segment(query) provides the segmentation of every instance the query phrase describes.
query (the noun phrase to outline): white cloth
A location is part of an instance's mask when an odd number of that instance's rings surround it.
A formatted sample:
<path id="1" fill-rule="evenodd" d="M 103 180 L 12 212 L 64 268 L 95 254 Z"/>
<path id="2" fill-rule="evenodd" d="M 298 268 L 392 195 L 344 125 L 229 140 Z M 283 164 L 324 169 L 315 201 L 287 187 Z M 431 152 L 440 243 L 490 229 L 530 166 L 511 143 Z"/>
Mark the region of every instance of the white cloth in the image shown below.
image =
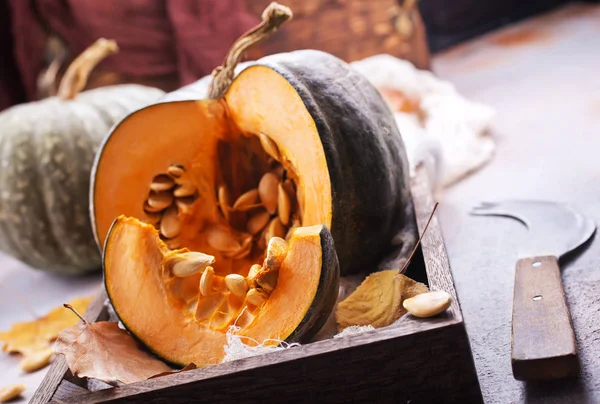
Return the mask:
<path id="1" fill-rule="evenodd" d="M 386 54 L 381 54 L 350 63 L 354 69 L 360 72 L 377 88 L 387 88 L 399 91 L 410 98 L 420 100 L 420 107 L 425 117 L 422 123 L 413 113 L 395 112 L 395 117 L 407 149 L 408 157 L 412 169 L 421 162 L 425 163 L 434 183 L 443 186 L 449 186 L 489 161 L 494 154 L 495 144 L 488 132 L 494 113 L 490 107 L 468 100 L 459 94 L 453 85 L 435 76 L 432 72 L 415 68 L 412 63 Z"/>

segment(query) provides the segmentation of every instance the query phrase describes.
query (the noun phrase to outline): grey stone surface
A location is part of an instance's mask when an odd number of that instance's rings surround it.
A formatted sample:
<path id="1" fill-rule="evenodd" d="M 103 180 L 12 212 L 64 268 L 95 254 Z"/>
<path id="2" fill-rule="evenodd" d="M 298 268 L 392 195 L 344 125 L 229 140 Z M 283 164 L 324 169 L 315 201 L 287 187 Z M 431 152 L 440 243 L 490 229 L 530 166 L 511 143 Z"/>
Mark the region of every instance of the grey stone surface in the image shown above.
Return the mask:
<path id="1" fill-rule="evenodd" d="M 508 198 L 546 199 L 570 203 L 600 224 L 600 6 L 576 4 L 472 42 L 435 57 L 433 70 L 440 76 L 454 83 L 460 92 L 471 99 L 487 103 L 498 111 L 492 131 L 497 143 L 496 156 L 487 166 L 439 195 L 441 222 L 460 300 L 464 314 L 485 401 L 491 403 L 600 403 L 600 236 L 596 235 L 586 246 L 562 262 L 564 286 L 572 316 L 582 364 L 581 377 L 576 380 L 533 385 L 514 380 L 510 365 L 510 332 L 514 270 L 518 249 L 527 234 L 526 228 L 511 219 L 469 216 L 469 208 L 480 201 Z M 522 39 L 509 45 L 497 39 L 503 34 Z"/>

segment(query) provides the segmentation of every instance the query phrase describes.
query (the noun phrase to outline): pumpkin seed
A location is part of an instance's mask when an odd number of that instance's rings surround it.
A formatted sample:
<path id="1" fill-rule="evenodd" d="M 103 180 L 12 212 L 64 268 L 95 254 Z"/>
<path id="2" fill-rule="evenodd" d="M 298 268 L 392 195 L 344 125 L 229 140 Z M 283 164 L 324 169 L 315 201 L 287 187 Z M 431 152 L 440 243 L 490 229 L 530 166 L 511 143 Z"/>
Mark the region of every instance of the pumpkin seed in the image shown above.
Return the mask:
<path id="1" fill-rule="evenodd" d="M 184 252 L 186 253 L 177 254 L 170 257 L 164 261 L 164 267 L 168 270 L 170 270 L 173 275 L 177 277 L 187 277 L 202 272 L 211 264 L 215 263 L 215 256 L 210 255 L 199 252 Z"/>
<path id="2" fill-rule="evenodd" d="M 188 196 L 190 197 L 178 198 L 175 199 L 175 203 L 178 208 L 180 212 L 180 213 L 187 214 L 191 212 L 193 203 L 195 202 L 195 198 L 192 196 Z"/>
<path id="3" fill-rule="evenodd" d="M 263 302 L 267 300 L 268 296 L 266 292 L 262 290 L 259 290 L 255 288 L 251 288 L 248 292 L 246 296 L 246 301 L 251 304 L 255 306 L 260 306 Z"/>
<path id="4" fill-rule="evenodd" d="M 178 236 L 181 230 L 181 224 L 180 220 L 178 216 L 178 209 L 176 205 L 171 205 L 164 213 L 160 222 L 160 231 L 162 235 L 166 238 L 172 238 Z"/>
<path id="5" fill-rule="evenodd" d="M 240 210 L 245 207 L 252 205 L 256 205 L 258 201 L 258 189 L 253 189 L 248 191 L 243 194 L 237 199 L 233 205 L 233 210 Z"/>
<path id="6" fill-rule="evenodd" d="M 193 196 L 196 192 L 196 187 L 192 184 L 188 182 L 185 182 L 177 187 L 173 193 L 174 196 L 179 198 Z"/>
<path id="7" fill-rule="evenodd" d="M 162 215 L 158 212 L 144 212 L 146 213 L 146 217 L 143 221 L 148 224 L 155 225 L 156 225 L 160 222 Z"/>
<path id="8" fill-rule="evenodd" d="M 32 353 L 25 356 L 23 360 L 20 362 L 20 366 L 23 371 L 28 372 L 33 372 L 42 368 L 48 365 L 53 354 L 54 350 L 50 347 Z"/>
<path id="9" fill-rule="evenodd" d="M 168 167 L 167 171 L 168 175 L 169 175 L 174 178 L 179 178 L 185 173 L 185 169 L 183 166 L 177 165 L 172 165 Z"/>
<path id="10" fill-rule="evenodd" d="M 278 178 L 283 179 L 285 175 L 285 170 L 283 166 L 279 164 L 277 164 L 277 166 L 273 169 L 270 171 L 275 174 Z"/>
<path id="11" fill-rule="evenodd" d="M 25 391 L 26 387 L 24 384 L 13 384 L 0 389 L 0 402 L 4 403 L 9 401 L 21 395 L 22 392 Z"/>
<path id="12" fill-rule="evenodd" d="M 294 201 L 296 198 L 296 187 L 294 181 L 288 178 L 289 179 L 284 180 L 282 185 L 284 189 L 290 198 L 291 201 Z"/>
<path id="13" fill-rule="evenodd" d="M 227 186 L 223 184 L 219 186 L 218 191 L 218 201 L 223 215 L 226 220 L 229 221 L 230 198 L 229 192 Z"/>
<path id="14" fill-rule="evenodd" d="M 266 229 L 264 241 L 267 246 L 269 241 L 274 237 L 278 237 L 282 238 L 286 235 L 286 230 L 280 221 L 279 217 L 274 217 L 270 222 Z"/>
<path id="15" fill-rule="evenodd" d="M 155 209 L 162 210 L 168 208 L 172 204 L 174 199 L 171 193 L 166 191 L 160 192 L 151 191 L 149 197 L 147 201 L 149 206 Z"/>
<path id="16" fill-rule="evenodd" d="M 177 249 L 181 247 L 181 240 L 178 238 L 172 238 L 174 239 L 165 240 L 165 242 L 168 248 L 172 250 Z"/>
<path id="17" fill-rule="evenodd" d="M 266 135 L 260 132 L 259 137 L 262 146 L 266 153 L 274 159 L 279 162 L 281 161 L 281 155 L 278 147 L 276 143 L 270 138 Z"/>
<path id="18" fill-rule="evenodd" d="M 248 278 L 250 279 L 254 279 L 258 273 L 262 270 L 262 266 L 259 264 L 253 264 L 250 269 L 248 274 Z"/>
<path id="19" fill-rule="evenodd" d="M 255 279 L 255 283 L 257 284 L 259 288 L 270 294 L 273 291 L 277 284 L 279 272 L 278 270 L 269 270 L 271 271 L 266 271 L 261 274 Z"/>
<path id="20" fill-rule="evenodd" d="M 419 294 L 403 301 L 403 306 L 408 312 L 417 317 L 431 317 L 441 313 L 449 308 L 452 301 L 451 295 L 444 291 L 433 291 Z"/>
<path id="21" fill-rule="evenodd" d="M 294 230 L 296 228 L 301 226 L 301 223 L 299 219 L 296 214 L 293 214 L 291 220 L 291 224 L 286 234 L 285 239 L 287 241 L 289 241 Z"/>
<path id="22" fill-rule="evenodd" d="M 236 252 L 240 250 L 241 246 L 237 239 L 233 235 L 230 230 L 220 226 L 210 226 L 207 231 L 207 240 L 210 246 L 219 251 L 224 252 Z"/>
<path id="23" fill-rule="evenodd" d="M 283 225 L 287 225 L 289 222 L 291 210 L 291 201 L 289 196 L 280 182 L 278 185 L 278 215 L 280 220 Z"/>
<path id="24" fill-rule="evenodd" d="M 267 270 L 278 270 L 280 267 L 287 254 L 288 244 L 285 240 L 279 237 L 272 237 L 267 244 L 266 255 L 263 265 Z"/>
<path id="25" fill-rule="evenodd" d="M 226 286 L 230 291 L 233 294 L 237 297 L 241 298 L 245 297 L 249 287 L 246 278 L 238 274 L 230 274 L 225 277 L 224 280 Z"/>
<path id="26" fill-rule="evenodd" d="M 240 207 L 234 210 L 241 212 L 246 212 L 254 209 L 259 208 L 263 206 L 263 204 L 259 202 L 259 203 L 249 205 L 245 205 Z"/>
<path id="27" fill-rule="evenodd" d="M 250 234 L 255 235 L 265 228 L 265 226 L 269 223 L 270 219 L 270 214 L 266 210 L 262 210 L 255 214 L 250 217 L 247 223 L 247 229 Z"/>
<path id="28" fill-rule="evenodd" d="M 264 174 L 259 183 L 258 187 L 258 191 L 259 197 L 261 201 L 267 210 L 270 214 L 274 214 L 277 210 L 278 198 L 278 189 L 279 179 L 277 175 L 269 172 Z"/>
<path id="29" fill-rule="evenodd" d="M 161 212 L 166 208 L 157 208 L 149 205 L 148 201 L 149 200 L 145 201 L 143 208 L 146 214 L 149 214 Z"/>
<path id="30" fill-rule="evenodd" d="M 286 171 L 286 177 L 289 178 L 294 179 L 298 179 L 298 173 L 295 167 L 292 163 L 291 161 L 286 158 L 285 158 L 282 164 Z"/>
<path id="31" fill-rule="evenodd" d="M 200 280 L 200 293 L 204 296 L 209 296 L 212 291 L 212 285 L 214 274 L 214 269 L 212 266 L 208 266 L 204 271 Z"/>
<path id="32" fill-rule="evenodd" d="M 248 256 L 252 248 L 252 237 L 248 235 L 241 244 L 240 248 L 236 251 L 229 253 L 224 253 L 225 256 L 229 258 L 238 259 L 244 258 L 244 257 Z"/>
<path id="33" fill-rule="evenodd" d="M 173 188 L 176 184 L 174 179 L 170 176 L 166 174 L 157 174 L 153 179 L 150 185 L 150 189 L 157 192 L 162 191 L 167 191 Z"/>

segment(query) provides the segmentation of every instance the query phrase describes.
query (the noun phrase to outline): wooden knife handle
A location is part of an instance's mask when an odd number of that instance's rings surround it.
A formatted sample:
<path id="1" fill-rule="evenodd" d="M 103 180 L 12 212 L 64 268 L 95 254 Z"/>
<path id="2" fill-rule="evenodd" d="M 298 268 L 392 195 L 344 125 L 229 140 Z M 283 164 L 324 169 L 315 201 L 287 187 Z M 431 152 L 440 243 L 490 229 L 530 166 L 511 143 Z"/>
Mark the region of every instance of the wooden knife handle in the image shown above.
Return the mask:
<path id="1" fill-rule="evenodd" d="M 552 256 L 533 257 L 517 261 L 515 277 L 512 322 L 511 355 L 513 374 L 516 380 L 548 380 L 576 376 L 580 369 L 575 337 L 564 292 L 557 258 Z"/>

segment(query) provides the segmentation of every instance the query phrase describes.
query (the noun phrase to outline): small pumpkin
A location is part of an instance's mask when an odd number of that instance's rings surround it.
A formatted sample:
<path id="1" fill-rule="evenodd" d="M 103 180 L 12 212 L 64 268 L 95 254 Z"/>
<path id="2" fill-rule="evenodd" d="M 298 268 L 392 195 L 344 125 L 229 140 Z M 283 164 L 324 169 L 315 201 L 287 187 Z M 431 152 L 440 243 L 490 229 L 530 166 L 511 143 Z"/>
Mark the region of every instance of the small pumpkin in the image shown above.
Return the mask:
<path id="1" fill-rule="evenodd" d="M 203 80 L 168 95 L 160 102 L 132 113 L 115 126 L 98 152 L 91 183 L 91 218 L 99 246 L 103 246 L 112 222 L 121 214 L 146 221 L 160 229 L 163 240 L 172 248 L 181 246 L 215 255 L 223 272 L 244 273 L 263 251 L 271 236 L 284 237 L 293 227 L 323 224 L 330 229 L 336 246 L 342 274 L 377 268 L 377 264 L 391 253 L 394 243 L 403 244 L 401 251 L 408 252 L 415 241 L 406 152 L 392 114 L 376 89 L 345 62 L 325 52 L 307 50 L 271 55 L 252 63 L 236 74 L 235 69 L 247 47 L 264 38 L 292 15 L 288 8 L 272 4 L 263 15 L 263 22 L 233 45 L 222 67 L 215 69 L 212 80 Z M 225 227 L 230 237 L 213 236 L 215 226 Z"/>
<path id="2" fill-rule="evenodd" d="M 226 334 L 232 325 L 238 327 L 235 332 L 247 344 L 258 341 L 266 346 L 276 346 L 280 340 L 293 342 L 310 340 L 323 325 L 336 302 L 339 274 L 339 267 L 332 237 L 325 225 L 295 228 L 288 241 L 275 237 L 270 240 L 264 260 L 256 264 L 247 276 L 214 273 L 221 263 L 212 256 L 184 248 L 172 250 L 162 241 L 156 228 L 137 219 L 120 216 L 111 225 L 104 250 L 104 276 L 106 291 L 117 315 L 126 328 L 157 355 L 168 362 L 182 366 L 192 363 L 201 366 L 220 363 L 225 356 Z"/>
<path id="3" fill-rule="evenodd" d="M 89 192 L 90 174 L 94 156 L 102 139 L 113 125 L 126 114 L 161 96 L 163 91 L 138 85 L 122 85 L 95 89 L 79 93 L 84 88 L 88 74 L 99 61 L 118 50 L 114 41 L 100 39 L 78 57 L 68 69 L 61 83 L 58 96 L 9 108 L 0 114 L 0 250 L 35 268 L 63 274 L 78 274 L 101 269 L 101 258 L 93 236 L 89 218 Z"/>

